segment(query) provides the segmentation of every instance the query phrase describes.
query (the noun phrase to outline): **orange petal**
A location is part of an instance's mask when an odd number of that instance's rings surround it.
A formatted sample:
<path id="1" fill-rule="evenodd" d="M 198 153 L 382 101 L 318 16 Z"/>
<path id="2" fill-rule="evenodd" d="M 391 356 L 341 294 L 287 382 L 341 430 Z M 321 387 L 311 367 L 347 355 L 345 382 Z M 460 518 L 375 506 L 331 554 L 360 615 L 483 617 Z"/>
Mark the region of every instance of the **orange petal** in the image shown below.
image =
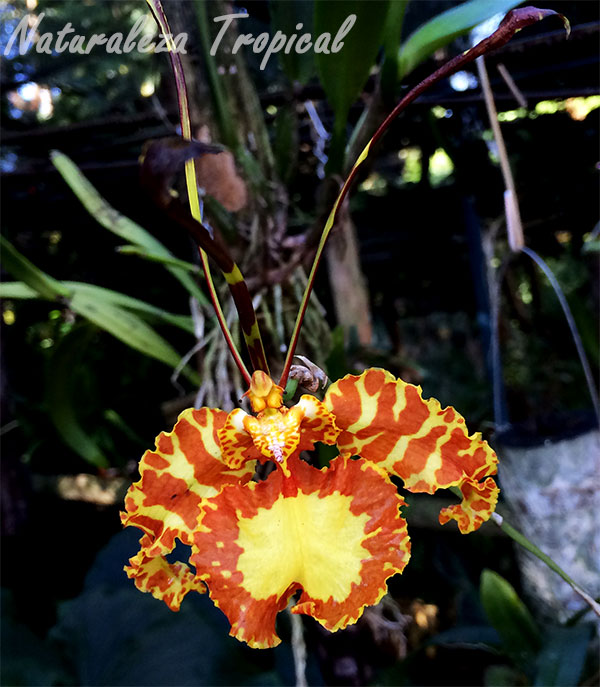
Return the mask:
<path id="1" fill-rule="evenodd" d="M 382 369 L 369 369 L 359 376 L 349 375 L 331 385 L 325 397 L 325 404 L 335 417 L 336 424 L 342 430 L 337 442 L 342 455 L 358 455 L 378 464 L 389 472 L 402 478 L 409 491 L 433 493 L 439 488 L 473 484 L 497 471 L 497 456 L 479 433 L 469 436 L 463 418 L 451 407 L 442 409 L 437 399 L 423 400 L 420 388 L 406 383 Z M 471 519 L 476 529 L 492 511 L 480 510 L 481 517 Z M 469 507 L 466 500 L 463 504 L 465 511 Z M 493 505 L 490 497 L 487 505 Z"/>
<path id="2" fill-rule="evenodd" d="M 201 498 L 215 495 L 224 485 L 250 480 L 254 469 L 229 470 L 223 462 L 218 441 L 218 431 L 225 423 L 226 415 L 225 411 L 203 408 L 199 410 L 189 409 L 181 414 L 172 432 L 160 434 L 156 441 L 156 449 L 145 453 L 139 465 L 141 479 L 129 488 L 125 501 L 126 512 L 121 514 L 122 524 L 136 526 L 149 536 L 142 538 L 144 554 L 150 557 L 160 556 L 173 550 L 176 536 L 184 543 L 190 544 L 192 532 L 197 526 Z"/>
<path id="3" fill-rule="evenodd" d="M 463 501 L 459 504 L 441 509 L 439 517 L 440 524 L 444 524 L 452 519 L 457 521 L 461 533 L 466 534 L 478 529 L 484 522 L 488 520 L 495 509 L 499 494 L 499 489 L 492 478 L 488 478 L 483 483 L 475 482 L 465 482 L 460 488 L 463 495 Z"/>
<path id="4" fill-rule="evenodd" d="M 136 556 L 130 559 L 130 565 L 124 568 L 129 578 L 134 580 L 135 585 L 140 591 L 149 592 L 157 599 L 164 601 L 171 610 L 178 611 L 181 603 L 186 594 L 191 591 L 206 593 L 206 587 L 201 581 L 197 579 L 186 564 L 178 562 L 171 564 L 163 556 L 147 557 L 140 551 Z"/>
<path id="5" fill-rule="evenodd" d="M 309 614 L 332 632 L 358 620 L 365 606 L 377 603 L 386 591 L 386 580 L 392 575 L 402 571 L 409 559 L 410 545 L 404 520 L 399 513 L 399 506 L 404 503 L 386 474 L 368 461 L 336 458 L 327 469 L 317 470 L 294 456 L 288 461 L 289 477 L 277 469 L 263 482 L 225 488 L 216 496 L 206 501 L 200 527 L 195 534 L 190 561 L 197 569 L 198 577 L 206 581 L 211 597 L 232 622 L 231 634 L 255 648 L 275 647 L 280 641 L 275 632 L 275 618 L 296 590 L 302 588 L 304 592 L 292 612 Z"/>

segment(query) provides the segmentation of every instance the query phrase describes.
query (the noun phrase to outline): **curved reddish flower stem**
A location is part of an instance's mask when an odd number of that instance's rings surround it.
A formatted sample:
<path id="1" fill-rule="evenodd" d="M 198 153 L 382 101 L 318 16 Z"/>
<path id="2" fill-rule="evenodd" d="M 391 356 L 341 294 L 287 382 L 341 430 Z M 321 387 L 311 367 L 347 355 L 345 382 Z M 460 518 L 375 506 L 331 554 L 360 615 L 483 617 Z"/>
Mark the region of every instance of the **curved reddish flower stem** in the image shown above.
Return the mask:
<path id="1" fill-rule="evenodd" d="M 321 260 L 325 244 L 334 225 L 340 208 L 360 168 L 366 159 L 372 146 L 377 143 L 398 115 L 411 103 L 425 91 L 444 78 L 452 74 L 478 57 L 503 46 L 521 29 L 554 14 L 562 19 L 568 34 L 570 30 L 569 22 L 565 17 L 551 10 L 526 7 L 509 11 L 495 32 L 470 49 L 452 59 L 418 84 L 399 102 L 379 127 L 357 159 L 342 187 L 325 225 L 316 253 L 291 339 L 279 385 L 285 387 L 289 374 L 299 337 L 300 330 L 313 286 L 316 272 Z"/>

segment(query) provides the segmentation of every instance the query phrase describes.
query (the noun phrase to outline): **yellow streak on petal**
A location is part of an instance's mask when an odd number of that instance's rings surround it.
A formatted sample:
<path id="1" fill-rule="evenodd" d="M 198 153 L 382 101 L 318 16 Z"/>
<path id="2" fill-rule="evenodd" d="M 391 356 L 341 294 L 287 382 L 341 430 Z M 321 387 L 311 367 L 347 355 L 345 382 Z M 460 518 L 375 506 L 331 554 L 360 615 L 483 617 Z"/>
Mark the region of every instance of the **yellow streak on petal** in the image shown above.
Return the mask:
<path id="1" fill-rule="evenodd" d="M 196 479 L 194 473 L 194 467 L 191 463 L 184 459 L 172 460 L 168 469 L 168 474 L 173 477 L 181 479 L 192 485 L 196 483 Z M 180 444 L 179 439 L 174 432 L 171 436 L 172 443 L 173 441 L 174 454 L 179 457 L 179 453 L 183 454 L 180 448 Z M 212 496 L 217 490 L 212 490 L 213 493 L 207 493 L 206 496 Z M 189 421 L 189 417 L 185 419 Z"/>
<path id="2" fill-rule="evenodd" d="M 300 491 L 296 497 L 279 497 L 270 509 L 261 509 L 253 518 L 240 518 L 238 544 L 244 551 L 239 557 L 237 568 L 244 574 L 242 585 L 256 600 L 266 599 L 275 594 L 282 595 L 293 581 L 299 583 L 308 595 L 316 599 L 342 601 L 348 597 L 353 583 L 360 584 L 361 561 L 370 557 L 370 552 L 361 545 L 366 538 L 365 527 L 370 517 L 366 512 L 356 516 L 350 511 L 351 497 L 335 493 L 320 499 L 318 493 L 305 494 Z M 310 532 L 319 532 L 318 538 L 310 538 Z M 323 527 L 325 521 L 329 526 Z"/>
<path id="3" fill-rule="evenodd" d="M 394 464 L 402 459 L 411 441 L 427 436 L 432 429 L 439 426 L 439 419 L 436 414 L 442 409 L 439 403 L 435 398 L 429 400 L 431 410 L 429 416 L 423 423 L 419 431 L 413 434 L 400 436 L 393 448 L 385 460 L 377 464 L 382 468 L 393 472 Z M 432 475 L 431 469 L 436 470 L 440 468 L 442 463 L 441 456 L 438 451 L 440 445 L 449 438 L 444 433 L 436 443 L 436 450 L 429 456 L 428 463 L 423 470 L 416 478 L 412 474 L 410 479 L 405 480 L 405 486 L 409 487 L 421 478 L 427 478 L 427 474 Z M 431 461 L 436 453 L 435 460 Z"/>
<path id="4" fill-rule="evenodd" d="M 364 376 L 357 379 L 356 387 L 360 394 L 361 410 L 360 420 L 346 428 L 349 433 L 353 433 L 364 427 L 372 424 L 378 410 L 378 395 L 370 396 L 365 389 L 365 378 Z M 368 443 L 373 440 L 373 437 L 369 437 Z"/>

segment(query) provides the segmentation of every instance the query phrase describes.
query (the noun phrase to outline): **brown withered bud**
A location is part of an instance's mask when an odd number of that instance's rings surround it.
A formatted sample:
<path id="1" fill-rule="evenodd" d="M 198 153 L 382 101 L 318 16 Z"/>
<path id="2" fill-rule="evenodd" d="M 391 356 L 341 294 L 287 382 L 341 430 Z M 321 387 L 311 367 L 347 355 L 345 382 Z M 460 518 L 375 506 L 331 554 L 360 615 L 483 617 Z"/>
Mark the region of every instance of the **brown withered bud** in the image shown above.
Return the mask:
<path id="1" fill-rule="evenodd" d="M 317 366 L 304 356 L 298 355 L 293 356 L 302 362 L 302 365 L 295 364 L 291 366 L 290 370 L 289 377 L 298 381 L 298 384 L 313 393 L 326 386 L 329 382 L 328 378 L 322 369 Z"/>
<path id="2" fill-rule="evenodd" d="M 148 141 L 144 144 L 140 158 L 140 176 L 142 185 L 152 194 L 156 203 L 162 207 L 168 206 L 172 199 L 171 187 L 176 174 L 183 171 L 185 162 L 190 159 L 197 159 L 208 154 L 212 156 L 217 156 L 223 152 L 223 148 L 198 141 L 189 141 L 177 136 Z"/>

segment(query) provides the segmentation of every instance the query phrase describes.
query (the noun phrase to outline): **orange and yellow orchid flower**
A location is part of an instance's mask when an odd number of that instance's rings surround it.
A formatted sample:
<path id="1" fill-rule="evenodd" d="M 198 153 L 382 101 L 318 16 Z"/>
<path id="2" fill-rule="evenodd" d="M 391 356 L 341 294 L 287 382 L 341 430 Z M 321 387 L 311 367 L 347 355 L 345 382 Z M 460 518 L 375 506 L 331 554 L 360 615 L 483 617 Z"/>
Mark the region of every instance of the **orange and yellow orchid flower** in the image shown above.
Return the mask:
<path id="1" fill-rule="evenodd" d="M 469 437 L 462 417 L 452 408 L 443 409 L 435 399 L 423 400 L 420 388 L 400 381 L 384 370 L 370 368 L 359 376 L 349 375 L 329 387 L 323 401 L 306 394 L 291 409 L 282 404 L 283 390 L 263 372 L 254 372 L 248 394 L 254 415 L 237 408 L 230 413 L 207 408 L 183 411 L 171 433 L 158 435 L 155 451 L 147 451 L 140 464 L 141 479 L 128 490 L 122 521 L 143 530 L 139 552 L 125 569 L 140 590 L 150 592 L 176 611 L 187 591 L 206 591 L 231 622 L 231 634 L 255 648 L 273 647 L 280 642 L 275 632 L 275 617 L 301 589 L 292 612 L 310 615 L 332 632 L 358 620 L 365 606 L 377 603 L 386 592 L 386 579 L 403 571 L 410 557 L 410 542 L 400 509 L 404 504 L 389 476 L 400 476 L 409 492 L 430 492 L 456 485 L 462 490 L 463 502 L 441 510 L 440 523 L 454 518 L 463 534 L 477 529 L 493 513 L 499 492 L 491 475 L 496 473 L 497 456 L 479 434 Z M 317 470 L 302 459 L 300 453 L 313 448 L 315 443 L 336 444 L 341 454 L 325 468 Z M 164 557 L 174 549 L 176 539 L 191 546 L 190 564 L 170 563 Z M 264 481 L 251 481 L 257 461 L 272 461 L 277 467 Z"/>
<path id="2" fill-rule="evenodd" d="M 240 271 L 202 224 L 196 193 L 189 193 L 190 213 L 199 226 L 183 221 L 202 249 L 209 250 L 221 269 L 234 297 L 254 372 L 251 376 L 235 348 L 216 295 L 204 251 L 200 253 L 217 317 L 240 373 L 249 385 L 248 395 L 253 414 L 237 409 L 230 412 L 206 408 L 185 410 L 171 432 L 158 435 L 155 450 L 145 452 L 140 464 L 140 479 L 128 490 L 122 521 L 143 531 L 139 552 L 125 569 L 140 590 L 150 593 L 176 611 L 188 591 L 207 592 L 231 622 L 231 634 L 255 648 L 277 646 L 276 616 L 297 593 L 291 613 L 308 614 L 332 632 L 358 620 L 365 606 L 376 604 L 386 592 L 387 579 L 405 568 L 410 556 L 410 542 L 400 508 L 405 505 L 390 477 L 399 477 L 408 491 L 429 493 L 456 486 L 462 494 L 462 503 L 443 508 L 438 518 L 442 524 L 455 519 L 462 534 L 476 530 L 494 512 L 499 491 L 492 477 L 497 471 L 497 456 L 479 434 L 469 436 L 463 419 L 452 407 L 442 408 L 436 399 L 423 400 L 420 388 L 401 381 L 383 369 L 369 369 L 359 375 L 349 375 L 331 385 L 322 400 L 306 394 L 290 409 L 283 404 L 283 394 L 323 249 L 351 185 L 370 150 L 402 110 L 429 87 L 480 56 L 505 44 L 516 32 L 556 12 L 529 7 L 510 11 L 493 34 L 449 61 L 407 93 L 368 141 L 342 186 L 324 228 L 297 317 L 279 385 L 270 378 L 251 301 Z M 183 69 L 176 51 L 171 50 L 184 138 L 192 138 Z M 320 471 L 301 458 L 319 442 L 337 446 L 339 455 Z M 171 33 L 160 0 L 147 0 L 164 35 Z M 188 563 L 167 561 L 178 540 L 192 548 Z M 270 461 L 276 467 L 262 482 L 254 478 L 256 463 Z M 194 166 L 185 155 L 187 188 L 195 189 Z"/>

